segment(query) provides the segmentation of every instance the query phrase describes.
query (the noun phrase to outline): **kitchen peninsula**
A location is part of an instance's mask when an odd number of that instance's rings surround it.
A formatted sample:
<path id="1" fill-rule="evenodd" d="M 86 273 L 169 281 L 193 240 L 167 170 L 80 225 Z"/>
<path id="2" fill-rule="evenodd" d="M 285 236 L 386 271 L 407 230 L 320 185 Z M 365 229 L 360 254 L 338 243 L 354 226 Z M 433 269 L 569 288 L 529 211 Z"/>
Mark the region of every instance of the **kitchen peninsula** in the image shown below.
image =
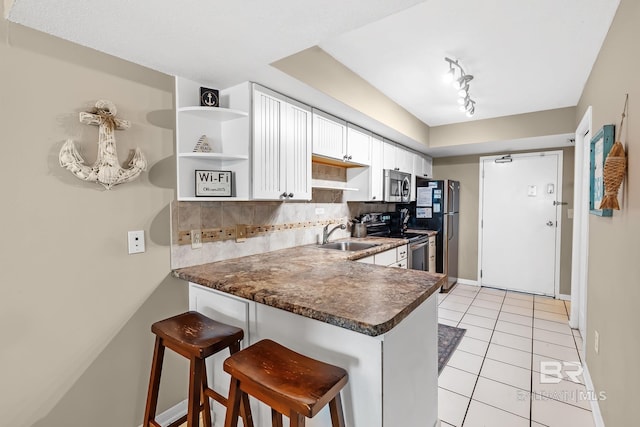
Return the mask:
<path id="1" fill-rule="evenodd" d="M 437 421 L 437 292 L 446 280 L 445 276 L 419 271 L 365 264 L 353 261 L 403 244 L 402 239 L 365 239 L 379 244 L 373 248 L 352 252 L 323 249 L 316 245 L 297 247 L 174 270 L 174 275 L 189 282 L 190 308 L 223 322 L 242 327 L 245 331 L 244 347 L 267 337 L 309 356 L 343 367 L 349 372 L 349 383 L 342 393 L 347 427 L 392 427 L 402 425 L 435 426 Z M 228 388 L 228 378 L 219 367 L 227 354 L 213 356 L 209 373 L 215 388 L 225 392 Z M 270 418 L 267 408 L 253 401 L 257 426 L 268 426 Z M 307 423 L 312 427 L 331 426 L 327 409 Z M 223 425 L 224 408 L 215 407 L 215 425 Z"/>

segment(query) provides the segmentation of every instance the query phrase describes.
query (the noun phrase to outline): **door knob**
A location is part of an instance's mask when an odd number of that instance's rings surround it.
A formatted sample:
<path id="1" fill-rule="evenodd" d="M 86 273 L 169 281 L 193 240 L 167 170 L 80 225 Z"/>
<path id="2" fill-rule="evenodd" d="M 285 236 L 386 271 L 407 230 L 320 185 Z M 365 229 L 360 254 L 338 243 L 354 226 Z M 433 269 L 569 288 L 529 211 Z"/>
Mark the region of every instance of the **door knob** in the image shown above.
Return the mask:
<path id="1" fill-rule="evenodd" d="M 547 226 L 552 227 L 554 224 L 554 222 L 552 221 L 548 221 L 546 224 Z"/>

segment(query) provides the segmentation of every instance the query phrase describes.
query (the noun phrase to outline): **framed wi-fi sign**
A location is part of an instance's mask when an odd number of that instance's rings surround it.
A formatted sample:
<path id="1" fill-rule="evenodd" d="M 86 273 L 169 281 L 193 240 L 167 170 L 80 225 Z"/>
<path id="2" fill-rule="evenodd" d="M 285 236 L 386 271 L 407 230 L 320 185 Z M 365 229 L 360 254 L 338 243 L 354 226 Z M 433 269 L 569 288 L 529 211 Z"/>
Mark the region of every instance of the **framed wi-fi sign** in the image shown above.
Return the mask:
<path id="1" fill-rule="evenodd" d="M 200 170 L 195 170 L 195 195 L 198 197 L 232 197 L 232 171 Z"/>

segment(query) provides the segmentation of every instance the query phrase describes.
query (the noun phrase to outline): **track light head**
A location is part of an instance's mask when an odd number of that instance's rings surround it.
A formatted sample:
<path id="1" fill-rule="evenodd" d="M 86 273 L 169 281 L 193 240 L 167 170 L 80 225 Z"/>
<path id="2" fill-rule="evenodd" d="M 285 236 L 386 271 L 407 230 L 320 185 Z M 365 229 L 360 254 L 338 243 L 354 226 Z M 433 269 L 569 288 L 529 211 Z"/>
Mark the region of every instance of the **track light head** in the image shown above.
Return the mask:
<path id="1" fill-rule="evenodd" d="M 447 57 L 444 58 L 449 65 L 449 69 L 444 77 L 445 82 L 451 82 L 457 92 L 459 97 L 458 102 L 460 111 L 465 112 L 469 118 L 475 114 L 475 102 L 470 97 L 469 93 L 470 87 L 469 83 L 474 79 L 474 75 L 467 74 L 457 60 L 453 60 Z M 459 77 L 455 78 L 458 71 L 459 73 Z"/>
<path id="2" fill-rule="evenodd" d="M 443 76 L 443 79 L 444 83 L 451 83 L 454 81 L 455 77 L 455 70 L 451 67 L 447 73 Z"/>

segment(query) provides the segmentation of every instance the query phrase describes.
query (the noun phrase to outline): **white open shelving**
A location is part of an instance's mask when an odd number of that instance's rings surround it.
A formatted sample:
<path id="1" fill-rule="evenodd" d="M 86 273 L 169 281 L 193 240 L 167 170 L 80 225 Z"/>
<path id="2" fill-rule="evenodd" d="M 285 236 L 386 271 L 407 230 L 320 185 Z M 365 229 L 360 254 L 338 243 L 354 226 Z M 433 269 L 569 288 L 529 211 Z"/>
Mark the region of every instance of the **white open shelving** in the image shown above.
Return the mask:
<path id="1" fill-rule="evenodd" d="M 178 113 L 182 113 L 201 117 L 222 122 L 248 116 L 248 112 L 221 107 L 211 107 L 190 106 L 178 108 Z"/>
<path id="2" fill-rule="evenodd" d="M 331 190 L 354 191 L 359 191 L 359 188 L 349 187 L 347 186 L 348 182 L 343 182 L 327 180 L 316 179 L 312 179 L 312 188 L 321 189 Z"/>
<path id="3" fill-rule="evenodd" d="M 205 85 L 176 76 L 176 154 L 177 162 L 177 199 L 185 201 L 207 201 L 250 200 L 250 125 L 249 120 L 250 98 L 249 83 L 239 85 L 220 92 L 220 107 L 211 107 L 199 106 L 200 87 Z M 196 197 L 195 192 L 195 170 L 232 171 L 232 197 Z M 206 153 L 193 151 L 198 141 L 203 135 L 207 137 L 207 141 L 213 151 Z"/>

